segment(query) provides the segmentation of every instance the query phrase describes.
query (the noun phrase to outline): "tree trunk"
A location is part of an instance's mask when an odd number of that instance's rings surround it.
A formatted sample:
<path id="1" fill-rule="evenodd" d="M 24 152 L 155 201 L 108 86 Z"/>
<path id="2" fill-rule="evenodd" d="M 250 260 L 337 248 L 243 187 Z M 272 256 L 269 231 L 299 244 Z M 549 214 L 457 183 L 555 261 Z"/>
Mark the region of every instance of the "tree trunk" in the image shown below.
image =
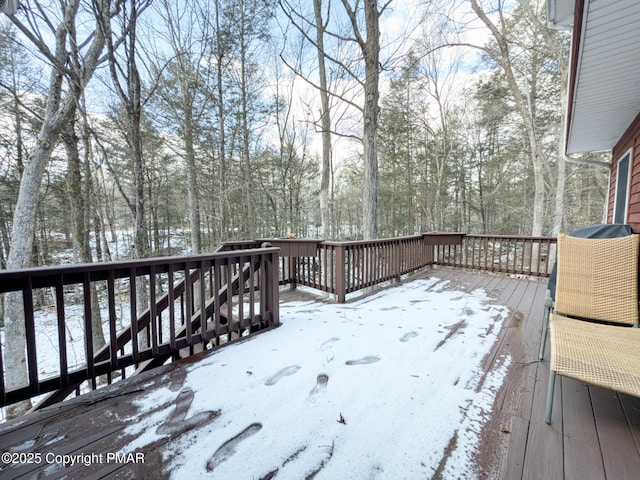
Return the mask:
<path id="1" fill-rule="evenodd" d="M 134 193 L 134 199 L 130 207 L 134 222 L 134 245 L 133 258 L 143 258 L 147 255 L 148 245 L 145 210 L 145 172 L 141 130 L 142 105 L 141 92 L 141 82 L 136 60 L 137 39 L 136 32 L 139 8 L 144 10 L 149 4 L 148 0 L 140 4 L 135 0 L 128 0 L 128 8 L 123 9 L 124 36 L 126 65 L 120 65 L 116 56 L 111 27 L 111 19 L 107 16 L 103 16 L 103 28 L 109 41 L 107 45 L 109 65 L 112 80 L 126 116 L 126 125 L 132 162 Z M 148 307 L 149 301 L 146 278 L 140 275 L 136 280 L 136 300 L 139 314 Z M 139 333 L 138 339 L 140 348 L 148 348 L 148 336 L 146 329 Z M 120 80 L 119 72 L 123 72 L 125 86 L 123 87 Z"/>
<path id="2" fill-rule="evenodd" d="M 321 116 L 322 142 L 322 157 L 321 180 L 319 196 L 321 223 L 321 236 L 325 239 L 331 239 L 330 222 L 330 216 L 329 195 L 331 168 L 331 121 L 325 62 L 324 51 L 324 25 L 321 8 L 322 6 L 322 0 L 314 0 L 314 8 L 316 28 L 316 36 L 319 71 L 320 82 Z"/>
<path id="3" fill-rule="evenodd" d="M 63 98 L 63 73 L 54 65 L 64 65 L 67 59 L 66 44 L 69 33 L 73 26 L 80 2 L 72 1 L 64 6 L 64 19 L 57 28 L 55 36 L 56 44 L 54 64 L 52 69 L 44 116 L 38 139 L 38 143 L 30 159 L 25 166 L 14 213 L 11 249 L 7 261 L 7 269 L 17 269 L 29 266 L 35 229 L 36 210 L 41 182 L 53 149 L 64 126 L 75 113 L 76 105 L 83 85 L 87 83 L 94 73 L 99 61 L 99 57 L 105 45 L 105 38 L 101 28 L 96 28 L 92 38 L 92 42 L 79 68 L 72 71 L 76 77 L 72 83 L 74 88 L 65 89 Z M 5 310 L 5 369 L 7 373 L 5 386 L 9 391 L 27 383 L 27 364 L 25 354 L 26 337 L 21 293 L 12 293 L 7 295 L 7 302 Z M 7 407 L 7 418 L 23 414 L 30 406 L 30 402 L 26 401 Z M 14 16 L 10 16 L 11 21 L 24 32 L 29 30 Z M 108 12 L 112 1 L 101 0 L 101 7 Z M 51 58 L 48 49 L 34 40 L 36 48 L 47 50 L 44 55 Z"/>
<path id="4" fill-rule="evenodd" d="M 494 60 L 502 67 L 511 92 L 522 117 L 527 141 L 529 145 L 534 177 L 534 196 L 531 235 L 536 236 L 542 235 L 544 220 L 544 206 L 545 192 L 542 148 L 536 132 L 533 114 L 527 100 L 521 90 L 513 71 L 510 59 L 508 42 L 505 37 L 478 4 L 476 0 L 470 0 L 472 8 L 477 15 L 491 32 L 500 50 L 500 56 L 492 55 Z"/>
<path id="5" fill-rule="evenodd" d="M 554 217 L 552 233 L 555 237 L 562 231 L 565 208 L 564 196 L 566 181 L 565 141 L 565 130 L 564 126 L 565 122 L 561 121 L 559 127 L 561 131 L 558 149 L 556 190 L 554 210 Z M 568 76 L 567 62 L 562 55 L 556 55 L 560 79 L 560 107 L 563 113 L 561 118 L 564 119 L 567 111 L 568 96 L 567 92 Z"/>
<path id="6" fill-rule="evenodd" d="M 62 133 L 62 137 L 67 155 L 67 184 L 71 214 L 72 236 L 74 252 L 81 263 L 92 263 L 92 258 L 89 235 L 88 210 L 90 206 L 86 200 L 87 196 L 82 190 L 81 162 L 78 147 L 78 139 L 75 132 L 75 119 L 71 118 L 67 123 Z M 92 337 L 95 352 L 106 344 L 104 335 L 96 284 L 91 282 L 91 309 Z M 85 146 L 85 162 L 87 162 L 90 155 Z"/>
<path id="7" fill-rule="evenodd" d="M 175 60 L 179 86 L 179 102 L 181 106 L 181 112 L 176 108 L 172 108 L 173 117 L 176 124 L 182 132 L 182 138 L 186 159 L 189 224 L 190 226 L 191 250 L 192 254 L 199 254 L 202 249 L 200 206 L 198 192 L 197 172 L 194 147 L 194 132 L 196 128 L 196 119 L 194 119 L 194 100 L 200 79 L 199 64 L 193 64 L 190 56 L 192 52 L 185 50 L 185 43 L 190 42 L 192 25 L 188 25 L 185 33 L 182 28 L 181 19 L 175 17 L 168 0 L 164 0 L 163 5 L 166 15 L 165 20 L 169 33 L 169 37 Z M 156 220 L 157 214 L 156 210 L 154 217 Z M 186 11 L 185 15 L 191 13 Z"/>
<path id="8" fill-rule="evenodd" d="M 187 164 L 188 194 L 189 206 L 189 215 L 191 235 L 191 245 L 193 254 L 199 254 L 201 251 L 201 233 L 200 206 L 198 196 L 198 192 L 197 169 L 195 160 L 194 143 L 194 128 L 191 95 L 184 89 L 188 88 L 187 82 L 183 82 L 182 88 L 184 119 L 185 125 L 184 142 Z"/>
<path id="9" fill-rule="evenodd" d="M 219 127 L 218 138 L 218 160 L 219 164 L 218 173 L 219 177 L 218 181 L 219 185 L 218 200 L 218 215 L 220 219 L 220 241 L 224 242 L 227 238 L 227 233 L 228 226 L 226 202 L 226 152 L 225 121 L 223 75 L 223 60 L 225 52 L 223 44 L 223 37 L 220 24 L 220 0 L 216 0 L 216 11 L 215 15 L 216 27 L 216 47 L 215 51 L 217 76 L 217 81 L 216 83 L 218 96 L 217 101 L 217 118 Z"/>
<path id="10" fill-rule="evenodd" d="M 364 113 L 363 143 L 364 149 L 364 175 L 363 198 L 363 234 L 365 239 L 376 239 L 378 234 L 377 217 L 378 183 L 378 162 L 377 143 L 379 108 L 379 39 L 380 35 L 379 26 L 379 14 L 376 0 L 365 0 L 365 18 L 367 35 L 366 42 L 361 45 L 365 62 Z"/>
<path id="11" fill-rule="evenodd" d="M 255 208 L 253 194 L 253 175 L 250 154 L 250 134 L 248 124 L 248 93 L 248 75 L 246 66 L 247 60 L 247 21 L 245 0 L 241 0 L 241 8 L 240 50 L 241 72 L 241 92 L 242 154 L 244 169 L 244 193 L 247 216 L 246 222 L 247 234 L 249 238 L 256 238 Z"/>

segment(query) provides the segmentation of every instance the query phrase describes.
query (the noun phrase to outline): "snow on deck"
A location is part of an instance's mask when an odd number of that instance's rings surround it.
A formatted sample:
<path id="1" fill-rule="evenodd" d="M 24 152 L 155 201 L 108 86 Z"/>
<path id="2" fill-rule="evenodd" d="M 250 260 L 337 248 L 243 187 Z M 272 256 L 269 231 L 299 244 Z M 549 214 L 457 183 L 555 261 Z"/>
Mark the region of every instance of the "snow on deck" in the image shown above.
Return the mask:
<path id="1" fill-rule="evenodd" d="M 231 346 L 186 367 L 187 375 L 136 399 L 137 412 L 124 432 L 132 438 L 125 451 L 134 452 L 173 434 L 177 423 L 190 423 L 194 427 L 164 445 L 162 466 L 174 478 L 267 479 L 364 479 L 431 478 L 437 471 L 445 478 L 473 477 L 474 458 L 482 427 L 487 419 L 511 359 L 500 358 L 487 373 L 482 362 L 492 347 L 508 312 L 480 288 L 469 293 L 449 288 L 448 283 L 432 278 L 412 281 L 345 305 L 301 301 L 282 304 L 280 311 L 282 326 L 248 341 Z"/>

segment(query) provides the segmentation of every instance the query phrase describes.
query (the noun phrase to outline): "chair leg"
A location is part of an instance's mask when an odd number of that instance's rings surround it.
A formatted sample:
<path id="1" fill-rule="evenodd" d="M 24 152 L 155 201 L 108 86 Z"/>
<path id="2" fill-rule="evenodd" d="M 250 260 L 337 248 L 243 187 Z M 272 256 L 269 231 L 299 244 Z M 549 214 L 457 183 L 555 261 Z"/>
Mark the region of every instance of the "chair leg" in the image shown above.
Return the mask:
<path id="1" fill-rule="evenodd" d="M 545 422 L 550 425 L 551 424 L 553 403 L 556 372 L 554 371 L 550 371 L 548 390 L 547 395 L 546 414 L 545 418 Z"/>
<path id="2" fill-rule="evenodd" d="M 539 360 L 543 360 L 545 351 L 549 324 L 550 314 L 552 307 L 552 301 L 549 290 L 547 289 L 545 299 L 545 306 L 543 320 L 543 328 L 541 336 L 541 340 L 539 354 Z"/>

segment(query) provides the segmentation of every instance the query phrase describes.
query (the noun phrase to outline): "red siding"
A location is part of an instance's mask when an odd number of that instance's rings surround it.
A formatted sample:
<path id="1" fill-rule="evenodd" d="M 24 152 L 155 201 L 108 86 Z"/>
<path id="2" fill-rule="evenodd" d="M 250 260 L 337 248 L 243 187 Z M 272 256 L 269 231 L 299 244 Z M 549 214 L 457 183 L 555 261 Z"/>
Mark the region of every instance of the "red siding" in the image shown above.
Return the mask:
<path id="1" fill-rule="evenodd" d="M 608 201 L 607 216 L 607 221 L 612 223 L 618 160 L 632 147 L 632 163 L 630 175 L 629 205 L 626 221 L 636 233 L 640 233 L 640 114 L 626 131 L 613 149 Z"/>

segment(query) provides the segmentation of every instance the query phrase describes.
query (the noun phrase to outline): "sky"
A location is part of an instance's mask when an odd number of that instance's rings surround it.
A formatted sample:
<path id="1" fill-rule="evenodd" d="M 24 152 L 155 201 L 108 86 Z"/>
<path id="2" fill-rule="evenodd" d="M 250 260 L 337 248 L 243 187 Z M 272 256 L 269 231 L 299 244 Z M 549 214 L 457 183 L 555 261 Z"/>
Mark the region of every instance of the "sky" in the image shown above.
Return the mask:
<path id="1" fill-rule="evenodd" d="M 379 84 L 382 99 L 389 90 L 389 79 L 399 72 L 403 64 L 403 58 L 411 48 L 424 48 L 416 45 L 425 42 L 425 38 L 435 46 L 445 43 L 438 30 L 441 23 L 448 19 L 449 41 L 465 43 L 482 47 L 489 41 L 490 33 L 465 0 L 453 0 L 429 2 L 422 0 L 393 0 L 380 18 L 381 50 L 380 60 L 384 67 Z M 479 49 L 466 47 L 447 47 L 438 50 L 435 55 L 438 59 L 438 68 L 442 70 L 439 87 L 450 104 L 464 90 L 478 80 L 478 74 L 481 69 Z M 312 86 L 297 78 L 295 82 L 296 94 L 293 98 L 293 114 L 297 120 L 306 119 L 311 120 L 319 118 L 320 106 L 319 94 Z M 333 129 L 342 134 L 359 134 L 361 118 L 352 108 L 349 115 L 344 115 L 345 106 L 334 98 L 332 114 Z M 352 138 L 333 135 L 332 139 L 334 164 L 340 169 L 340 165 L 355 160 L 362 151 L 362 145 Z M 345 90 L 354 96 L 356 103 L 362 104 L 362 91 L 352 79 L 346 78 L 338 82 L 334 80 L 329 88 L 338 91 Z M 305 72 L 316 84 L 317 70 L 315 56 L 311 55 L 306 65 Z M 321 135 L 312 135 L 310 148 L 312 153 L 321 155 Z M 335 5 L 332 10 L 337 18 L 345 15 L 340 5 Z M 327 69 L 333 68 L 332 62 L 327 62 Z M 453 30 L 458 30 L 459 37 L 454 37 Z M 337 121 L 343 116 L 349 120 Z M 330 35 L 326 43 L 330 45 Z"/>
<path id="2" fill-rule="evenodd" d="M 172 478 L 273 479 L 395 479 L 431 478 L 437 471 L 446 479 L 474 477 L 474 456 L 482 430 L 511 360 L 501 357 L 487 374 L 482 369 L 483 360 L 494 344 L 508 308 L 496 305 L 482 289 L 466 294 L 435 278 L 411 281 L 344 305 L 310 301 L 281 304 L 281 327 L 222 350 L 188 367 L 186 376 L 177 385 L 172 379 L 137 402 L 139 411 L 131 418 L 129 452 L 156 442 L 171 432 L 172 418 L 179 414 L 181 421 L 202 425 L 165 444 L 164 463 Z M 455 446 L 448 456 L 444 453 L 450 445 Z"/>

